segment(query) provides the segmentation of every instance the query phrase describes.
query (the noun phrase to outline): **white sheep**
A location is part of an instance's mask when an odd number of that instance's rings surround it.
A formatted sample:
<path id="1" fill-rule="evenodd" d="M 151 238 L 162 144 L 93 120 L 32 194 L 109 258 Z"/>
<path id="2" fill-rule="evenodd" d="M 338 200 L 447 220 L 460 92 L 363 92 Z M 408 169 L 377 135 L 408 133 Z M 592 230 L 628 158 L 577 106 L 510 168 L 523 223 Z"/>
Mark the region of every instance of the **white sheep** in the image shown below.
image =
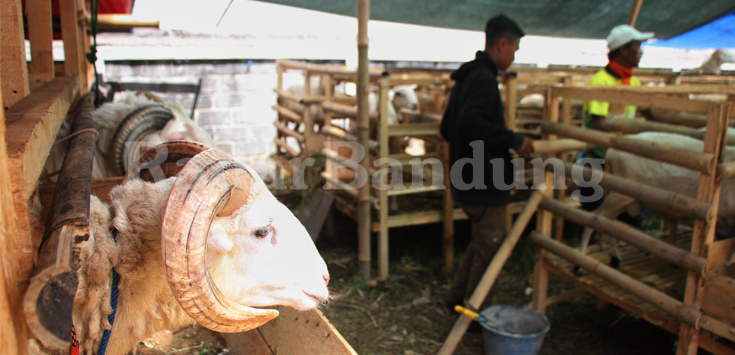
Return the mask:
<path id="1" fill-rule="evenodd" d="M 671 164 L 649 159 L 610 147 L 605 156 L 606 172 L 637 182 L 669 190 L 675 188 L 676 192 L 697 199 L 700 172 Z M 717 220 L 717 233 L 723 235 L 733 226 L 735 215 L 735 179 L 722 180 L 721 192 Z M 637 214 L 641 209 L 640 202 L 630 197 L 614 191 L 608 191 L 602 204 L 593 212 L 608 218 L 615 219 L 622 213 L 627 211 L 631 215 Z M 655 142 L 663 142 L 680 148 L 699 152 L 703 152 L 703 144 L 701 140 L 678 134 L 657 132 L 644 132 L 629 136 L 634 139 Z M 611 237 L 609 251 L 612 265 L 618 265 L 621 260 L 615 239 Z M 691 216 L 673 215 L 671 210 L 663 210 L 650 206 L 653 211 L 666 218 L 682 220 L 691 219 Z M 586 253 L 589 242 L 594 231 L 590 228 L 585 228 L 579 252 Z M 724 161 L 735 161 L 735 147 L 727 147 L 724 157 Z"/>
<path id="2" fill-rule="evenodd" d="M 137 161 L 140 152 L 163 142 L 179 140 L 188 140 L 202 143 L 211 147 L 216 147 L 213 139 L 208 133 L 190 119 L 180 104 L 175 102 L 165 102 L 152 95 L 144 95 L 129 93 L 113 103 L 106 103 L 96 110 L 93 115 L 96 128 L 99 134 L 95 151 L 95 162 L 93 172 L 93 178 L 101 178 L 113 176 L 122 176 L 133 163 Z"/>
<path id="3" fill-rule="evenodd" d="M 72 316 L 82 353 L 97 353 L 104 330 L 109 328 L 112 268 L 120 275 L 118 304 L 106 354 L 121 355 L 134 350 L 139 342 L 158 331 L 186 326 L 195 322 L 219 332 L 237 332 L 253 329 L 278 315 L 276 310 L 250 308 L 283 305 L 302 310 L 313 309 L 327 300 L 329 276 L 327 268 L 307 232 L 295 216 L 273 196 L 255 172 L 220 151 L 211 149 L 194 156 L 177 176 L 153 183 L 132 179 L 113 189 L 109 205 L 91 196 L 90 239 L 79 244 L 78 288 L 75 297 Z"/>

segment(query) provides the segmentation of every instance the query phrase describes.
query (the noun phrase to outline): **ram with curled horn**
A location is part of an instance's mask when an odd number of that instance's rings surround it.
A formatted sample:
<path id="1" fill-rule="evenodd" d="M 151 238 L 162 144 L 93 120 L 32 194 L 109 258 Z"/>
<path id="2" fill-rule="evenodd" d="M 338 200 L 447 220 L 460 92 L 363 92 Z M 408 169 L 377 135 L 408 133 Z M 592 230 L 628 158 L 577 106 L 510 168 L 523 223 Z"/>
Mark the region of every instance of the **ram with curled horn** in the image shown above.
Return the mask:
<path id="1" fill-rule="evenodd" d="M 90 217 L 91 237 L 79 245 L 78 286 L 74 301 L 72 316 L 82 353 L 98 353 L 104 329 L 111 329 L 106 349 L 107 355 L 124 354 L 133 350 L 140 341 L 161 330 L 182 327 L 196 322 L 217 332 L 240 332 L 255 328 L 276 317 L 279 311 L 260 307 L 284 305 L 300 310 L 313 309 L 327 300 L 329 276 L 326 265 L 305 229 L 289 209 L 277 200 L 254 171 L 221 151 L 192 143 L 168 143 L 163 150 L 174 151 L 182 144 L 188 149 L 207 149 L 196 155 L 174 176 L 153 183 L 137 178 L 128 178 L 111 192 L 109 205 L 92 196 Z M 108 322 L 114 293 L 119 294 L 113 325 Z M 113 287 L 114 274 L 120 275 L 116 292 Z"/>

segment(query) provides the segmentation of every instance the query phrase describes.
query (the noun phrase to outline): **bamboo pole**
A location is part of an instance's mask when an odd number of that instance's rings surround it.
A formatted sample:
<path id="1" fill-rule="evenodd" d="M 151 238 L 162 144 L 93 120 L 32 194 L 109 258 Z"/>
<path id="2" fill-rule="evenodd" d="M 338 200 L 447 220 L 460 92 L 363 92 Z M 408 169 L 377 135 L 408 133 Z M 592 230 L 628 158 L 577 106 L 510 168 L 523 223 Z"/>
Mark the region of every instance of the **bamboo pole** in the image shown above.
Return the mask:
<path id="1" fill-rule="evenodd" d="M 620 131 L 626 133 L 636 133 L 652 131 L 672 133 L 684 135 L 701 140 L 703 140 L 705 136 L 705 131 L 703 130 L 664 123 L 616 117 L 605 121 L 604 124 L 609 131 Z M 727 145 L 735 145 L 735 136 L 727 137 Z"/>
<path id="2" fill-rule="evenodd" d="M 357 142 L 357 137 L 348 133 L 341 129 L 333 126 L 329 127 L 323 127 L 321 133 L 325 134 L 325 135 L 340 139 L 346 141 Z M 374 151 L 378 149 L 379 143 L 371 139 L 368 144 L 369 150 Z"/>
<path id="3" fill-rule="evenodd" d="M 638 17 L 643 0 L 634 0 L 629 17 L 627 24 L 631 26 L 634 26 Z"/>
<path id="4" fill-rule="evenodd" d="M 358 119 L 358 107 L 354 106 L 324 101 L 322 103 L 322 107 L 325 111 L 334 113 L 342 117 L 354 119 Z M 369 116 L 371 120 L 377 120 L 378 116 L 378 112 L 369 112 Z"/>
<path id="5" fill-rule="evenodd" d="M 388 218 L 389 206 L 387 183 L 388 176 L 382 176 L 379 183 L 378 196 L 379 194 L 379 211 L 378 211 L 380 227 L 378 237 L 378 275 L 380 280 L 387 280 L 389 273 L 389 231 L 387 222 Z M 379 84 L 379 125 L 378 129 L 379 149 L 379 158 L 387 158 L 390 153 L 389 148 L 389 136 L 388 113 L 389 97 L 388 93 L 390 89 L 389 78 L 387 76 L 380 79 Z M 384 162 L 380 167 L 380 171 L 387 171 L 390 166 Z M 396 178 L 391 175 L 391 179 Z"/>
<path id="6" fill-rule="evenodd" d="M 24 309 L 29 327 L 40 341 L 50 349 L 61 350 L 69 347 L 71 339 L 71 321 L 72 307 L 77 286 L 76 274 L 73 270 L 72 255 L 73 244 L 89 238 L 89 209 L 92 174 L 92 165 L 96 135 L 89 129 L 93 128 L 92 112 L 94 111 L 93 94 L 88 93 L 80 100 L 80 104 L 74 114 L 73 132 L 81 132 L 70 142 L 68 152 L 63 162 L 53 199 L 52 206 L 53 211 L 46 227 L 44 238 L 40 246 L 36 270 L 24 300 Z"/>
<path id="7" fill-rule="evenodd" d="M 287 127 L 287 126 L 280 122 L 276 121 L 273 122 L 274 126 L 278 129 L 278 131 L 287 136 L 293 137 L 298 141 L 303 144 L 305 141 L 305 136 Z"/>
<path id="8" fill-rule="evenodd" d="M 357 35 L 358 57 L 357 84 L 357 103 L 358 143 L 367 150 L 369 143 L 369 130 L 370 126 L 368 97 L 369 93 L 369 66 L 368 47 L 369 43 L 368 28 L 370 0 L 357 0 L 358 37 Z M 371 207 L 370 184 L 366 183 L 359 188 L 358 207 L 358 275 L 364 278 L 370 278 L 370 262 L 371 258 L 370 243 L 371 234 L 370 225 L 370 211 Z M 370 171 L 370 163 L 369 154 L 365 154 L 361 162 L 365 172 Z"/>
<path id="9" fill-rule="evenodd" d="M 297 157 L 301 154 L 294 149 L 282 140 L 278 138 L 274 138 L 274 143 L 275 143 L 277 147 L 284 149 L 291 157 Z"/>
<path id="10" fill-rule="evenodd" d="M 637 140 L 633 138 L 624 136 L 618 136 L 612 133 L 607 133 L 595 130 L 576 127 L 550 122 L 542 122 L 541 127 L 544 132 L 556 134 L 563 136 L 588 142 L 605 147 L 611 147 L 652 159 L 661 161 L 699 171 L 704 173 L 711 174 L 715 168 L 715 156 L 709 153 L 691 151 L 660 142 L 652 142 Z"/>
<path id="11" fill-rule="evenodd" d="M 307 70 L 313 73 L 328 74 L 350 78 L 352 81 L 356 80 L 359 75 L 359 56 L 358 59 L 358 69 L 351 68 L 309 63 L 299 61 L 279 59 L 275 63 L 282 65 L 286 69 L 298 69 Z M 366 69 L 369 76 L 370 77 L 378 78 L 384 75 L 385 71 L 379 68 L 374 68 L 370 69 Z M 358 0 L 358 32 L 360 30 L 360 2 L 365 0 Z M 369 14 L 368 12 L 365 19 L 369 21 Z M 359 51 L 360 39 L 358 38 L 358 53 Z M 366 22 L 363 26 L 367 26 Z"/>
<path id="12" fill-rule="evenodd" d="M 100 30 L 130 30 L 134 28 L 159 28 L 161 21 L 141 18 L 133 15 L 123 14 L 98 14 L 98 26 Z M 87 24 L 91 24 L 91 20 L 88 14 L 85 18 Z"/>
<path id="13" fill-rule="evenodd" d="M 539 204 L 544 197 L 542 190 L 538 190 L 533 193 L 511 229 L 506 236 L 470 298 L 468 303 L 473 307 L 478 308 L 494 284 L 501 270 L 521 236 L 526 226 L 535 212 Z M 438 352 L 438 355 L 447 355 L 452 354 L 461 340 L 467 328 L 472 320 L 468 317 L 464 317 L 460 316 Z"/>
<path id="14" fill-rule="evenodd" d="M 658 207 L 663 210 L 668 210 L 688 216 L 692 216 L 697 219 L 705 221 L 714 221 L 716 216 L 712 209 L 712 204 L 698 200 L 694 198 L 671 191 L 639 182 L 619 177 L 613 174 L 595 170 L 594 174 L 603 174 L 599 185 L 606 190 L 612 190 L 624 194 L 644 203 L 644 204 Z M 574 169 L 580 169 L 582 173 L 582 177 L 586 182 L 592 179 L 593 170 L 588 167 L 582 168 L 568 162 L 564 162 L 565 170 L 567 176 L 573 176 Z M 546 169 L 553 169 L 553 165 L 547 165 Z"/>
<path id="15" fill-rule="evenodd" d="M 589 212 L 569 206 L 562 202 L 550 198 L 546 198 L 540 203 L 539 208 L 556 214 L 583 226 L 589 227 L 608 235 L 613 235 L 617 238 L 637 247 L 642 250 L 666 261 L 690 271 L 701 275 L 706 264 L 706 259 L 702 257 L 652 237 L 646 233 L 624 223 Z"/>
<path id="16" fill-rule="evenodd" d="M 278 112 L 282 117 L 287 119 L 293 122 L 300 124 L 303 122 L 301 117 L 298 113 L 283 106 L 279 105 L 273 105 L 272 108 Z"/>
<path id="17" fill-rule="evenodd" d="M 664 311 L 671 316 L 691 326 L 698 326 L 715 334 L 731 340 L 735 339 L 735 328 L 688 306 L 668 295 L 649 286 L 644 283 L 625 274 L 589 256 L 582 254 L 560 242 L 554 240 L 537 232 L 532 232 L 529 238 L 533 243 L 566 260 L 610 282 L 616 286 L 629 293 Z"/>
<path id="18" fill-rule="evenodd" d="M 535 140 L 533 143 L 534 153 L 541 154 L 552 154 L 569 151 L 587 150 L 592 148 L 592 146 L 586 142 L 573 139 L 557 139 L 553 140 Z"/>

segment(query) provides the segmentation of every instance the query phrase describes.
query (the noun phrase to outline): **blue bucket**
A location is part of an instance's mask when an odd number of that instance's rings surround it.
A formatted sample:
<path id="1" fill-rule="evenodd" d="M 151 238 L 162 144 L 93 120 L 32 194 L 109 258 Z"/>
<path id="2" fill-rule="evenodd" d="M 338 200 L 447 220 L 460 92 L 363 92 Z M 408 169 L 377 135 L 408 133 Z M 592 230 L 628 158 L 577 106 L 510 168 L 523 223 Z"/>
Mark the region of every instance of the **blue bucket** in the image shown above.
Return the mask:
<path id="1" fill-rule="evenodd" d="M 483 342 L 486 355 L 536 355 L 540 349 L 545 335 L 550 330 L 550 324 L 547 317 L 535 310 L 526 307 L 503 305 L 499 305 L 488 308 L 481 312 L 482 316 L 486 318 L 490 325 L 480 322 L 483 328 Z"/>

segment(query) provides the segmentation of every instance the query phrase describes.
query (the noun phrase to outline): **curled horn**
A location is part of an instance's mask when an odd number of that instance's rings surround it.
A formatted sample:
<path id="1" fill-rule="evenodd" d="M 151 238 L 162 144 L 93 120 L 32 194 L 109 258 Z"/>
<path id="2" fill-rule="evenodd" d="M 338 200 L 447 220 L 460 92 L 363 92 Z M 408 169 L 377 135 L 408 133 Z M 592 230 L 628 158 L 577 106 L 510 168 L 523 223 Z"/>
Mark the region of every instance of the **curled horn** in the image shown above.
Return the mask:
<path id="1" fill-rule="evenodd" d="M 207 235 L 212 221 L 216 215 L 230 213 L 246 202 L 255 184 L 255 180 L 245 167 L 223 152 L 215 149 L 210 149 L 197 155 L 188 162 L 177 176 L 167 202 L 162 229 L 162 245 L 166 275 L 174 296 L 182 307 L 195 321 L 212 330 L 226 333 L 247 331 L 256 328 L 279 315 L 277 310 L 251 308 L 228 299 L 219 290 L 211 278 L 206 268 L 206 249 Z"/>
<path id="2" fill-rule="evenodd" d="M 124 175 L 130 162 L 127 160 L 129 147 L 125 142 L 134 142 L 147 133 L 163 129 L 170 120 L 174 119 L 174 115 L 172 111 L 163 105 L 158 104 L 154 104 L 140 107 L 132 111 L 122 119 L 118 125 L 112 140 L 110 151 L 114 160 L 114 167 L 118 176 Z"/>
<path id="3" fill-rule="evenodd" d="M 171 141 L 162 143 L 150 148 L 141 154 L 139 158 L 128 170 L 122 182 L 122 184 L 133 178 L 139 178 L 144 181 L 151 182 L 156 182 L 177 175 L 183 168 L 188 161 L 196 155 L 211 148 L 201 143 L 190 141 Z"/>

